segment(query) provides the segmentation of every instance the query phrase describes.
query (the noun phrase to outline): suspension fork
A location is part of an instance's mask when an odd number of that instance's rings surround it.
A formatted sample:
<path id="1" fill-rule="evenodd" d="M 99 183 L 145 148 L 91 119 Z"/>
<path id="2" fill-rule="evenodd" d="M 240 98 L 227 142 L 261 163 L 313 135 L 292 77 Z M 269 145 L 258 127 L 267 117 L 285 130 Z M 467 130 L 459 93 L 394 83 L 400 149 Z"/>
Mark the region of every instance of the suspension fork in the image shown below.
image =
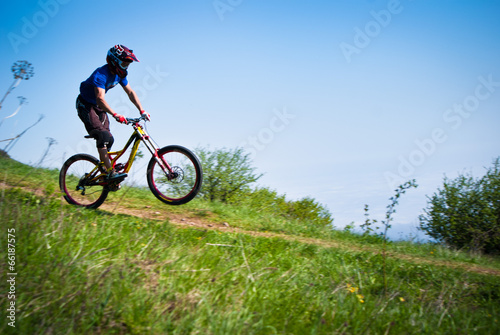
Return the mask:
<path id="1" fill-rule="evenodd" d="M 158 151 L 159 149 L 156 145 L 151 139 L 149 135 L 141 128 L 137 130 L 141 137 L 146 147 L 150 152 L 167 177 L 170 181 L 172 174 L 173 176 L 173 171 L 169 164 L 163 158 L 158 155 Z"/>

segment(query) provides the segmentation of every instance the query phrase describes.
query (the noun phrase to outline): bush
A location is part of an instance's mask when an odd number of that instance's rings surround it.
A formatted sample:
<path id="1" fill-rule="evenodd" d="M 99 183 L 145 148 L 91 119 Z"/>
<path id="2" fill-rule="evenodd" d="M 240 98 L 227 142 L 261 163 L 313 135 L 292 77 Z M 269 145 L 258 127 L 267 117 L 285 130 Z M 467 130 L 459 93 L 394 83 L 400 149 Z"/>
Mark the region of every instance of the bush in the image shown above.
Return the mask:
<path id="1" fill-rule="evenodd" d="M 325 226 L 329 225 L 333 223 L 333 219 L 331 218 L 331 214 L 328 209 L 321 204 L 317 202 L 312 198 L 306 197 L 296 201 L 290 201 L 287 203 L 288 207 L 286 214 L 289 218 L 294 219 L 305 220 L 313 223 L 319 226 Z"/>
<path id="2" fill-rule="evenodd" d="M 295 201 L 287 201 L 284 195 L 280 195 L 275 191 L 265 187 L 251 188 L 253 184 L 263 175 L 255 173 L 256 168 L 252 167 L 250 157 L 242 148 L 230 149 L 218 149 L 212 150 L 205 148 L 197 148 L 196 153 L 202 163 L 204 174 L 204 181 L 200 195 L 209 201 L 217 201 L 242 206 L 247 206 L 257 211 L 280 216 L 288 220 L 297 220 L 309 222 L 317 226 L 326 226 L 332 223 L 331 213 L 322 205 L 318 203 L 312 198 L 308 197 Z"/>
<path id="3" fill-rule="evenodd" d="M 500 158 L 496 158 L 492 167 L 488 169 L 486 175 L 476 180 L 470 175 L 459 175 L 456 179 L 452 180 L 445 178 L 443 188 L 438 190 L 429 200 L 425 214 L 420 216 L 420 229 L 436 240 L 452 247 L 484 252 L 488 254 L 500 254 Z"/>
<path id="4" fill-rule="evenodd" d="M 233 200 L 231 203 L 241 206 L 247 206 L 254 209 L 259 212 L 270 214 L 274 216 L 279 216 L 290 221 L 298 220 L 303 224 L 312 224 L 318 227 L 322 227 L 330 225 L 334 222 L 328 209 L 311 197 L 306 197 L 299 200 L 286 200 L 285 195 L 279 195 L 277 192 L 266 187 L 258 187 L 256 188 L 247 190 L 242 197 Z"/>
<path id="5" fill-rule="evenodd" d="M 194 151 L 200 159 L 204 173 L 204 180 L 200 195 L 205 198 L 211 201 L 215 201 L 228 202 L 233 199 L 239 197 L 244 191 L 249 189 L 249 185 L 257 181 L 263 174 L 258 175 L 254 173 L 256 168 L 252 167 L 249 154 L 245 154 L 242 148 L 228 149 L 216 149 L 212 151 L 205 148 L 198 148 Z"/>

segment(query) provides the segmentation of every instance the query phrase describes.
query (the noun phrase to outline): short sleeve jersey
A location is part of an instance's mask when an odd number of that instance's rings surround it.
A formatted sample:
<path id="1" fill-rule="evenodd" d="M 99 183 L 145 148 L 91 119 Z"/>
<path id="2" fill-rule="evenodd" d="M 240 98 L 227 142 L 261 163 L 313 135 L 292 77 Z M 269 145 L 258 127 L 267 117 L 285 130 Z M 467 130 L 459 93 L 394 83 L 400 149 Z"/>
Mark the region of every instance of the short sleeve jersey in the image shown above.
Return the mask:
<path id="1" fill-rule="evenodd" d="M 95 87 L 104 88 L 106 92 L 118 84 L 124 87 L 128 84 L 127 77 L 121 78 L 117 75 L 111 73 L 107 64 L 96 69 L 89 78 L 81 83 L 80 88 L 80 93 L 83 99 L 88 102 L 92 104 L 97 105 L 95 92 Z"/>

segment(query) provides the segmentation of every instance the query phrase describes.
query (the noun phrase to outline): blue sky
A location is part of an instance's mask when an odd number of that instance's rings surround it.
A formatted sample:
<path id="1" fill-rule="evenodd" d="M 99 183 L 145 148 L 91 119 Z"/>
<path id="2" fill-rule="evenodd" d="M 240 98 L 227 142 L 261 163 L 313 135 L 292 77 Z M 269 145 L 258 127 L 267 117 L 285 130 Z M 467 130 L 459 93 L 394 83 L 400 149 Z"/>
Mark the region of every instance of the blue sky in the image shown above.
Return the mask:
<path id="1" fill-rule="evenodd" d="M 115 44 L 123 44 L 133 49 L 140 61 L 130 66 L 129 81 L 153 119 L 148 128 L 158 143 L 218 148 L 242 146 L 251 153 L 258 171 L 266 174 L 259 182 L 295 200 L 309 195 L 329 207 L 339 229 L 352 222 L 363 223 L 363 204 L 370 204 L 372 219 L 381 219 L 395 186 L 409 179 L 416 179 L 419 187 L 408 192 L 400 202 L 392 230 L 393 236 L 413 233 L 427 200 L 442 184 L 443 177 L 468 172 L 480 177 L 499 153 L 500 95 L 500 6 L 499 1 L 429 0 L 340 0 L 320 1 L 276 0 L 110 1 L 44 0 L 4 2 L 0 6 L 0 92 L 2 96 L 13 81 L 10 68 L 17 60 L 28 60 L 35 68 L 35 77 L 21 83 L 6 99 L 0 112 L 0 119 L 14 112 L 18 104 L 17 96 L 25 96 L 29 101 L 16 116 L 6 120 L 0 128 L 0 140 L 18 134 L 43 114 L 44 120 L 24 136 L 9 153 L 14 158 L 26 163 L 37 163 L 47 147 L 47 136 L 58 141 L 42 165 L 58 168 L 69 155 L 83 151 L 95 154 L 93 143 L 82 138 L 86 133 L 73 108 L 79 85 L 96 68 L 104 64 L 107 50 Z M 119 87 L 108 92 L 107 101 L 118 111 L 131 117 L 137 113 Z M 117 148 L 128 139 L 129 127 L 112 123 Z M 133 179 L 144 183 L 144 177 L 138 169 Z"/>

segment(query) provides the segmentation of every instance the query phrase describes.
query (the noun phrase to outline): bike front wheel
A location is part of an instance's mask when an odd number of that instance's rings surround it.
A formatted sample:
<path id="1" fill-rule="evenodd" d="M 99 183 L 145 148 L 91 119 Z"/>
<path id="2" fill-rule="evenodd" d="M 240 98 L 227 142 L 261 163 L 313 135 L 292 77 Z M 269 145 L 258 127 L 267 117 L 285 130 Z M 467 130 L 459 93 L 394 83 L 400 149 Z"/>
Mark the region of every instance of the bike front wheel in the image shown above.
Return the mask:
<path id="1" fill-rule="evenodd" d="M 69 158 L 63 165 L 60 171 L 59 180 L 60 188 L 66 201 L 71 204 L 88 208 L 98 208 L 105 200 L 109 192 L 107 188 L 99 184 L 95 181 L 95 177 L 101 173 L 99 166 L 99 160 L 91 155 L 83 154 L 78 154 Z"/>
<path id="2" fill-rule="evenodd" d="M 149 187 L 153 194 L 161 201 L 170 205 L 179 205 L 187 203 L 197 195 L 202 185 L 202 167 L 197 157 L 189 150 L 181 146 L 173 145 L 159 149 L 157 153 L 158 157 L 152 157 L 148 165 L 147 174 L 147 179 Z M 165 167 L 166 163 L 170 167 L 170 171 Z"/>

